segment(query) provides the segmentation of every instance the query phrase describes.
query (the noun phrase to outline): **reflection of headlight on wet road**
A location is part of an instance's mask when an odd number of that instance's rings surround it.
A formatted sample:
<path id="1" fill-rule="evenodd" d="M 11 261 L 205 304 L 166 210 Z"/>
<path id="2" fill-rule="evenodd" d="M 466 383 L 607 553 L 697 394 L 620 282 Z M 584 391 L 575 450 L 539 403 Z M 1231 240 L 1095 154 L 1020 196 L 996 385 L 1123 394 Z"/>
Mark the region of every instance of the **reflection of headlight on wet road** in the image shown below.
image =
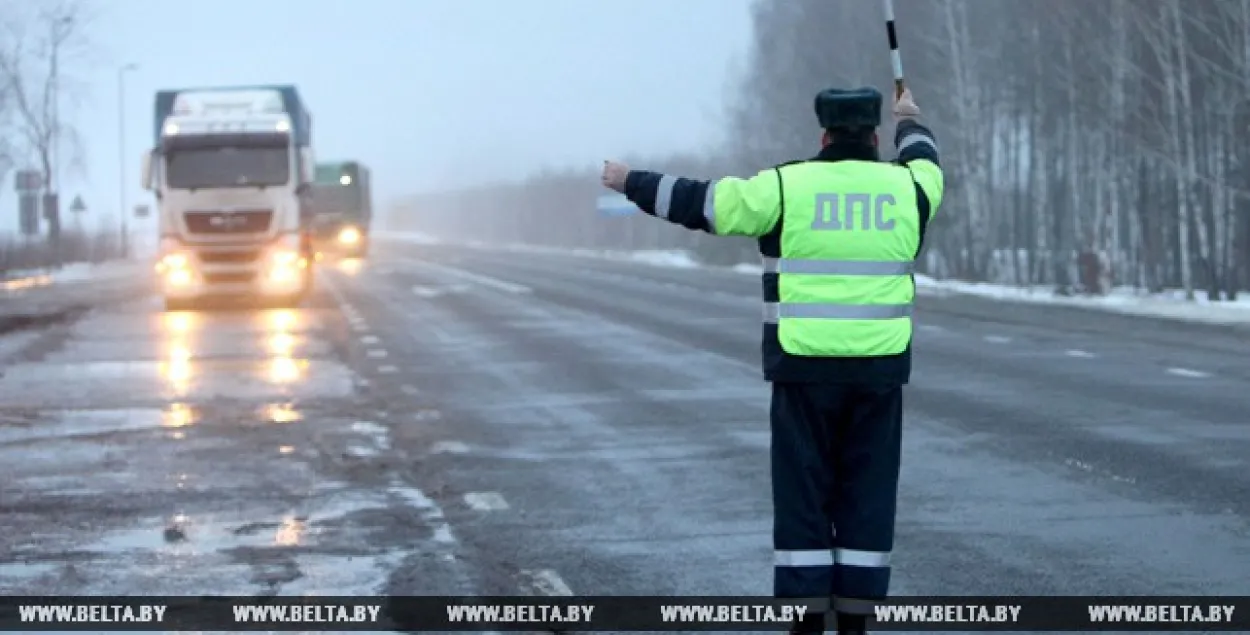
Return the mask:
<path id="1" fill-rule="evenodd" d="M 187 360 L 172 359 L 165 365 L 164 372 L 165 378 L 170 382 L 180 391 L 184 389 L 186 384 L 190 379 L 192 374 L 191 363 Z"/>
<path id="2" fill-rule="evenodd" d="M 269 322 L 273 331 L 280 332 L 288 331 L 296 324 L 296 315 L 294 311 L 286 310 L 273 311 L 269 316 Z"/>
<path id="3" fill-rule="evenodd" d="M 191 314 L 183 313 L 167 313 L 165 315 L 168 328 L 173 332 L 177 334 L 184 334 L 191 330 L 192 322 Z"/>
<path id="4" fill-rule="evenodd" d="M 187 404 L 181 403 L 174 403 L 163 413 L 162 422 L 162 427 L 177 428 L 184 427 L 190 425 L 193 420 L 193 412 Z"/>
<path id="5" fill-rule="evenodd" d="M 269 366 L 269 378 L 272 383 L 281 384 L 287 384 L 292 383 L 300 379 L 302 369 L 301 363 L 291 358 L 285 357 L 280 357 L 272 359 Z"/>
<path id="6" fill-rule="evenodd" d="M 263 415 L 266 420 L 275 423 L 291 423 L 302 419 L 302 414 L 290 404 L 271 404 L 265 407 Z"/>
<path id="7" fill-rule="evenodd" d="M 293 350 L 295 342 L 295 338 L 288 333 L 276 333 L 270 337 L 268 342 L 270 353 L 276 357 L 289 357 Z"/>
<path id="8" fill-rule="evenodd" d="M 185 363 L 189 362 L 192 356 L 190 349 L 185 344 L 175 344 L 171 345 L 170 358 L 171 363 Z"/>
<path id="9" fill-rule="evenodd" d="M 339 270 L 348 275 L 355 275 L 362 269 L 362 260 L 355 258 L 349 258 L 339 261 L 337 264 Z"/>

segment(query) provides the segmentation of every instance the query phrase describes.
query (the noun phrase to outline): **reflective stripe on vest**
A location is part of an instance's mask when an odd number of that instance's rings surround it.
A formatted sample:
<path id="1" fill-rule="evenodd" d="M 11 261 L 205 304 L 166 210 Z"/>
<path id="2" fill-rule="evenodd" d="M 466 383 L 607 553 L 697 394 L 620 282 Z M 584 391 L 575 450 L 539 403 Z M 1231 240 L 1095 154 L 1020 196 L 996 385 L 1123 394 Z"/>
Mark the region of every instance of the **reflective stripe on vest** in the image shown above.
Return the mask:
<path id="1" fill-rule="evenodd" d="M 764 303 L 764 323 L 777 324 L 781 318 L 802 318 L 859 320 L 895 319 L 909 317 L 913 314 L 913 304 L 859 305 L 816 303 Z"/>
<path id="2" fill-rule="evenodd" d="M 876 275 L 880 276 L 901 275 L 911 275 L 914 271 L 914 261 L 867 261 L 845 260 L 810 260 L 766 257 L 763 261 L 764 273 L 821 274 L 830 275 Z"/>
<path id="3" fill-rule="evenodd" d="M 772 324 L 778 323 L 780 318 L 855 319 L 892 319 L 912 316 L 912 304 L 855 305 L 820 303 L 764 303 L 764 322 Z M 787 273 L 811 275 L 881 276 L 910 275 L 914 272 L 914 261 L 899 262 L 895 261 L 817 260 L 804 259 L 767 258 L 763 259 L 764 273 Z"/>

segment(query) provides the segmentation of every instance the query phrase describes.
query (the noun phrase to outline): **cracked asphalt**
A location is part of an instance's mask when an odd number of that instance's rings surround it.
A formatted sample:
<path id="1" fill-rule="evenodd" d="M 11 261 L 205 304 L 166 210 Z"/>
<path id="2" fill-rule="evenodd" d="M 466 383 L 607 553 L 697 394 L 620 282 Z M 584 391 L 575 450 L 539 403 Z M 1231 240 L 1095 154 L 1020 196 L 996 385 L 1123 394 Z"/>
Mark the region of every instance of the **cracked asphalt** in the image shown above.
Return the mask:
<path id="1" fill-rule="evenodd" d="M 771 592 L 771 505 L 768 495 L 767 387 L 758 373 L 758 281 L 732 271 L 676 269 L 590 258 L 381 242 L 373 259 L 328 265 L 319 273 L 317 294 L 301 309 L 164 313 L 145 274 L 61 290 L 59 319 L 10 320 L 0 350 L 0 594 L 113 594 L 766 595 Z M 928 294 L 920 302 L 913 384 L 909 387 L 894 592 L 905 595 L 1250 594 L 1250 330 Z"/>

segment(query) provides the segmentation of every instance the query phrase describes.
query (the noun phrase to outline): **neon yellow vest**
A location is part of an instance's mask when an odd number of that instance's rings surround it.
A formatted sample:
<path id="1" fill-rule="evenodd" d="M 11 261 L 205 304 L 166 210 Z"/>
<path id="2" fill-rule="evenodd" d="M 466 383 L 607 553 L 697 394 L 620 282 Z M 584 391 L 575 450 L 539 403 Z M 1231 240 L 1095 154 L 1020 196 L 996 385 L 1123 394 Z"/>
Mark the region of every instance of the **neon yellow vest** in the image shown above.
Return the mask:
<path id="1" fill-rule="evenodd" d="M 811 161 L 779 167 L 784 205 L 781 218 L 780 259 L 765 259 L 765 271 L 778 273 L 779 302 L 765 305 L 765 321 L 778 324 L 778 341 L 785 352 L 795 356 L 866 357 L 896 355 L 906 350 L 912 337 L 912 311 L 915 292 L 912 274 L 920 240 L 920 213 L 911 172 L 905 167 L 886 163 L 852 160 L 835 162 Z"/>

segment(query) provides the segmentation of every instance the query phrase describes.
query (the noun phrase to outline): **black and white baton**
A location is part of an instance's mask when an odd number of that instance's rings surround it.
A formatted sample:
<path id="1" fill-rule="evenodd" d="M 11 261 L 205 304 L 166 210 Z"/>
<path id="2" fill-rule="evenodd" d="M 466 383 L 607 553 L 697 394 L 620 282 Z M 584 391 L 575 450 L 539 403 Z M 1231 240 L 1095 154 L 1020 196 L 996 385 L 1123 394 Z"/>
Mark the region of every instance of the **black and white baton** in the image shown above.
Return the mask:
<path id="1" fill-rule="evenodd" d="M 903 72 L 902 67 L 895 24 L 895 19 L 893 5 L 893 0 L 883 0 L 887 32 L 891 54 L 891 61 L 893 69 L 896 97 L 901 97 L 904 90 Z"/>

